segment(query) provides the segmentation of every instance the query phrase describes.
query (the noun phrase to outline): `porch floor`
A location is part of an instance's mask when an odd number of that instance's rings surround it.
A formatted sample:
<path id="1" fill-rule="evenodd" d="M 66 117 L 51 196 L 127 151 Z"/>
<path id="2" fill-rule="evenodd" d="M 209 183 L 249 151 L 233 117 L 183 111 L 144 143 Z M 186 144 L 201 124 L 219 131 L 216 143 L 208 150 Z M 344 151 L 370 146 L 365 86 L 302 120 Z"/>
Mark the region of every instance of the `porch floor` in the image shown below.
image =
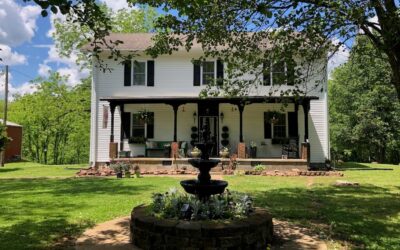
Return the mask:
<path id="1" fill-rule="evenodd" d="M 259 164 L 267 166 L 269 169 L 282 170 L 290 170 L 295 168 L 301 170 L 307 170 L 308 168 L 307 160 L 303 159 L 292 159 L 270 158 L 237 158 L 236 160 L 238 164 L 238 169 L 245 169 Z M 146 157 L 133 157 L 129 158 L 116 158 L 112 161 L 124 161 L 129 162 L 135 164 L 140 164 L 152 166 L 157 167 L 166 167 L 177 164 L 182 165 L 186 165 L 190 166 L 188 160 L 192 158 L 168 158 Z M 216 158 L 210 157 L 210 159 L 217 159 L 221 161 L 221 165 L 225 166 L 229 166 L 230 158 Z"/>

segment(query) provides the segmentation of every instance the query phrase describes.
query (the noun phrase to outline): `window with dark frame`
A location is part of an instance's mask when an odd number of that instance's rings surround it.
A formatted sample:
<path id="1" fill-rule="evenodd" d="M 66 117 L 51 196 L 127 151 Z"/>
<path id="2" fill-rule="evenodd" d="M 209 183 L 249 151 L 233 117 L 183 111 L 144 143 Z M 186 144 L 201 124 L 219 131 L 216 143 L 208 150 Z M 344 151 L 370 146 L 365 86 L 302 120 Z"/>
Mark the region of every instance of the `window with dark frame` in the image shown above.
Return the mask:
<path id="1" fill-rule="evenodd" d="M 287 125 L 286 117 L 286 113 L 266 112 L 264 112 L 264 138 L 266 139 L 279 138 L 285 138 L 287 137 L 286 130 L 286 123 Z"/>
<path id="2" fill-rule="evenodd" d="M 286 138 L 286 114 L 284 113 L 279 113 L 275 115 L 276 122 L 273 125 L 273 138 Z"/>
<path id="3" fill-rule="evenodd" d="M 133 113 L 132 116 L 132 131 L 131 136 L 134 137 L 151 138 L 149 139 L 154 138 L 154 113 L 152 112 L 147 112 L 147 116 L 144 120 L 141 113 Z"/>
<path id="4" fill-rule="evenodd" d="M 202 84 L 205 85 L 212 83 L 214 83 L 215 79 L 215 62 L 213 61 L 207 61 L 202 63 Z"/>
<path id="5" fill-rule="evenodd" d="M 145 85 L 146 81 L 146 62 L 142 62 L 134 61 L 133 66 L 133 85 Z"/>

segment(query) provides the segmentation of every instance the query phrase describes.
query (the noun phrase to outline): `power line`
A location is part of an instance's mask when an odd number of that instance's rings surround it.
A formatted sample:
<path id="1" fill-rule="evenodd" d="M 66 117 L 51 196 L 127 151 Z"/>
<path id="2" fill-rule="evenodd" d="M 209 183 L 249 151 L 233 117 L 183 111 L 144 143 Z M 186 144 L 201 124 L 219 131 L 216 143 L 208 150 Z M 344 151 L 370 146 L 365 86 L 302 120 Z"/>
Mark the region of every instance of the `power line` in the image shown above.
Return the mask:
<path id="1" fill-rule="evenodd" d="M 13 73 L 14 72 L 19 74 L 29 79 L 30 80 L 32 80 L 36 78 L 34 77 L 29 75 L 18 70 L 14 69 L 12 69 L 11 72 Z"/>

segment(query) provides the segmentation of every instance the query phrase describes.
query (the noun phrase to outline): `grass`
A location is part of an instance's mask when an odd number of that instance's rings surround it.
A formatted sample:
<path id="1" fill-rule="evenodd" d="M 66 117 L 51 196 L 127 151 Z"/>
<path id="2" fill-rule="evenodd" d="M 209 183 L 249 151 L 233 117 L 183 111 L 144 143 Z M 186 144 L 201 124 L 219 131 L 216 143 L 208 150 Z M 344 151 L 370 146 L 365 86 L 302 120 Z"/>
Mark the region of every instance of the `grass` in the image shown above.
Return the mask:
<path id="1" fill-rule="evenodd" d="M 178 179 L 167 177 L 146 177 L 138 179 L 92 178 L 69 178 L 82 166 L 47 166 L 31 163 L 14 163 L 0 169 L 0 249 L 46 249 L 54 248 L 56 242 L 65 237 L 75 237 L 85 229 L 97 223 L 128 215 L 133 207 L 142 203 L 148 203 L 152 192 L 163 191 L 179 186 Z M 341 167 L 346 177 L 278 177 L 256 176 L 228 176 L 223 178 L 228 180 L 231 189 L 252 193 L 257 205 L 269 208 L 275 218 L 287 220 L 307 226 L 321 232 L 334 242 L 333 246 L 339 246 L 342 242 L 348 244 L 349 248 L 388 249 L 396 249 L 400 244 L 400 167 L 391 165 L 348 163 Z M 335 187 L 331 185 L 338 179 L 360 182 L 360 187 Z M 357 169 L 376 169 L 392 168 L 395 170 L 354 170 Z"/>

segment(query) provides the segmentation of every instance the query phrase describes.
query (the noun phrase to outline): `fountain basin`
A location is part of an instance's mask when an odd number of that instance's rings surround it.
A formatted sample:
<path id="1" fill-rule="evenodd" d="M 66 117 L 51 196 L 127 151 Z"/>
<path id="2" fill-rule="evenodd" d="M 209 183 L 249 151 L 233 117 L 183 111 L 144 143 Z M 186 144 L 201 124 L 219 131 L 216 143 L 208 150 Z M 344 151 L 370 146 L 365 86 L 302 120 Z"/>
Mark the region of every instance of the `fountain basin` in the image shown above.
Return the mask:
<path id="1" fill-rule="evenodd" d="M 220 161 L 221 160 L 213 159 L 206 159 L 196 158 L 193 158 L 188 160 L 188 162 L 194 167 L 199 169 L 200 170 L 204 169 L 204 170 L 208 171 L 212 168 L 216 166 L 217 166 Z"/>
<path id="2" fill-rule="evenodd" d="M 189 221 L 173 219 L 164 219 L 152 216 L 148 211 L 148 207 L 143 206 L 139 206 L 134 208 L 131 214 L 130 231 L 131 242 L 137 247 L 141 249 L 174 249 L 178 250 L 195 249 L 241 249 L 264 250 L 272 243 L 273 229 L 272 217 L 268 211 L 262 208 L 258 208 L 246 218 L 239 219 L 214 221 L 210 220 L 204 221 Z"/>
<path id="3" fill-rule="evenodd" d="M 206 199 L 211 195 L 219 194 L 223 193 L 225 189 L 228 185 L 228 182 L 220 180 L 211 180 L 207 183 L 201 183 L 197 180 L 193 179 L 189 180 L 184 180 L 180 182 L 181 185 L 187 193 L 193 194 L 198 196 L 201 200 Z"/>

